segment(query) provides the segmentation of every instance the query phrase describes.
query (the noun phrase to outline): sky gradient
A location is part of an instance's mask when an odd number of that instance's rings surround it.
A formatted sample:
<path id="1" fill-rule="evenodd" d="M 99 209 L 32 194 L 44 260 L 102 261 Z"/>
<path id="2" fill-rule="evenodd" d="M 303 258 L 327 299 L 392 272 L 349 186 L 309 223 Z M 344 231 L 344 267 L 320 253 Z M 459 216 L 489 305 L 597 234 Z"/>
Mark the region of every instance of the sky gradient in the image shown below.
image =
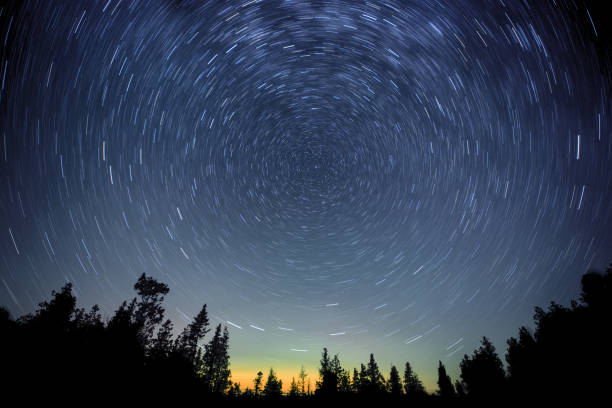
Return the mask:
<path id="1" fill-rule="evenodd" d="M 123 299 L 134 297 L 133 284 L 143 271 L 170 286 L 165 309 L 179 330 L 206 302 L 212 323 L 229 326 L 232 379 L 248 385 L 257 372 L 273 366 L 287 383 L 303 363 L 312 377 L 325 345 L 351 371 L 373 353 L 386 377 L 392 362 L 400 367 L 409 360 L 430 391 L 436 390 L 437 360 L 443 361 L 454 381 L 463 353 L 471 353 L 485 334 L 503 354 L 506 339 L 531 321 L 534 306 L 578 297 L 580 276 L 590 267 L 602 268 L 612 261 L 612 161 L 610 82 L 602 50 L 600 16 L 578 1 L 310 1 L 46 0 L 3 3 L 0 7 L 0 133 L 0 300 L 16 317 L 31 311 L 54 290 L 71 281 L 81 307 L 98 303 L 108 318 Z"/>

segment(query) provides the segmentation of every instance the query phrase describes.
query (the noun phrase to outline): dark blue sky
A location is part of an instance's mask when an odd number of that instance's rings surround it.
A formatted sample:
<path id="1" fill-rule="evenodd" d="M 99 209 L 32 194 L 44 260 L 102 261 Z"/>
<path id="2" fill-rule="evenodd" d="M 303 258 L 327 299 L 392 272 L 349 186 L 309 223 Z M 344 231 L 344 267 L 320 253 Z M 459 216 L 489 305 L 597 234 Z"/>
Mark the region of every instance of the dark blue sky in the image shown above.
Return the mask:
<path id="1" fill-rule="evenodd" d="M 170 285 L 166 310 L 179 328 L 206 302 L 214 322 L 229 325 L 233 378 L 245 384 L 259 370 L 274 366 L 283 378 L 296 374 L 302 362 L 313 375 L 324 345 L 351 369 L 374 352 L 382 369 L 410 360 L 430 390 L 435 389 L 437 359 L 443 360 L 454 378 L 462 355 L 471 352 L 486 334 L 503 354 L 506 339 L 531 320 L 534 306 L 554 300 L 565 303 L 578 294 L 580 276 L 590 267 L 602 268 L 612 261 L 612 164 L 610 78 L 607 74 L 601 16 L 583 3 L 540 1 L 289 1 L 47 0 L 3 3 L 0 7 L 0 135 L 0 302 L 18 316 L 28 312 L 66 282 L 72 281 L 81 306 L 99 303 L 107 316 L 132 293 L 133 284 L 143 271 Z"/>

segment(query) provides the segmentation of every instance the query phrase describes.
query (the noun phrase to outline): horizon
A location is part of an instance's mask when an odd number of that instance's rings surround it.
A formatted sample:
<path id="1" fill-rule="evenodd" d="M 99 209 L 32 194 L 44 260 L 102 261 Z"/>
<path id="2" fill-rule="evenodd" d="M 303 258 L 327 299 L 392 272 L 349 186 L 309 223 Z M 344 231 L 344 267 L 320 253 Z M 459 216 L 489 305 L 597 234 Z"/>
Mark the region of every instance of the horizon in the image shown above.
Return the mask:
<path id="1" fill-rule="evenodd" d="M 452 380 L 459 379 L 459 363 L 465 354 L 470 355 L 476 347 L 469 349 L 460 348 L 451 354 L 456 355 L 456 360 L 441 357 L 430 359 L 411 358 L 407 354 L 403 361 L 397 361 L 401 356 L 389 357 L 389 353 L 377 353 L 381 346 L 374 346 L 371 351 L 366 351 L 360 361 L 359 356 L 353 355 L 347 360 L 341 351 L 336 351 L 327 344 L 319 344 L 319 349 L 292 349 L 284 350 L 263 356 L 259 355 L 255 358 L 244 350 L 266 350 L 266 340 L 262 337 L 254 347 L 252 337 L 239 336 L 244 328 L 239 328 L 232 322 L 222 321 L 215 317 L 214 311 L 210 310 L 211 320 L 208 332 L 200 345 L 209 341 L 215 328 L 219 323 L 230 331 L 229 349 L 230 379 L 234 382 L 239 383 L 243 393 L 246 388 L 253 389 L 253 381 L 258 371 L 262 371 L 264 382 L 271 367 L 282 382 L 282 393 L 288 393 L 292 379 L 297 378 L 300 368 L 304 366 L 313 394 L 316 388 L 316 382 L 320 380 L 319 370 L 321 354 L 324 347 L 328 348 L 330 355 L 338 354 L 343 367 L 348 370 L 352 377 L 353 367 L 358 369 L 361 363 L 366 364 L 370 353 L 373 353 L 383 376 L 387 379 L 392 365 L 396 366 L 401 374 L 406 361 L 410 362 L 413 369 L 419 377 L 428 393 L 432 394 L 438 389 L 437 380 L 437 360 L 443 361 Z M 485 336 L 491 340 L 500 356 L 505 368 L 507 363 L 504 357 L 507 350 L 506 339 L 518 336 L 518 325 L 513 332 L 505 337 L 502 348 L 491 336 L 484 334 L 478 337 L 478 342 Z M 187 321 L 185 315 L 180 315 L 176 320 L 171 318 L 174 324 L 173 334 L 177 337 L 191 320 Z M 119 304 L 114 309 L 108 310 L 100 309 L 104 321 L 108 322 Z M 248 346 L 237 347 L 237 352 L 232 352 L 235 337 L 239 338 L 239 343 L 246 342 Z M 77 307 L 88 309 L 92 306 L 79 301 L 77 295 Z M 570 300 L 578 300 L 578 289 L 576 295 L 566 302 L 556 302 L 564 306 L 569 306 Z M 533 321 L 522 325 L 533 331 Z M 549 303 L 535 306 L 546 308 Z M 13 318 L 22 317 L 12 312 Z M 28 313 L 32 313 L 37 309 L 33 307 Z M 173 293 L 171 287 L 167 298 Z M 268 363 L 264 368 L 262 360 Z M 39 301 L 47 301 L 49 296 Z M 163 305 L 169 306 L 167 299 Z M 177 325 L 180 321 L 185 325 Z M 294 355 L 298 359 L 291 359 Z M 386 357 L 381 359 L 380 354 Z M 59 286 L 55 291 L 59 291 Z"/>

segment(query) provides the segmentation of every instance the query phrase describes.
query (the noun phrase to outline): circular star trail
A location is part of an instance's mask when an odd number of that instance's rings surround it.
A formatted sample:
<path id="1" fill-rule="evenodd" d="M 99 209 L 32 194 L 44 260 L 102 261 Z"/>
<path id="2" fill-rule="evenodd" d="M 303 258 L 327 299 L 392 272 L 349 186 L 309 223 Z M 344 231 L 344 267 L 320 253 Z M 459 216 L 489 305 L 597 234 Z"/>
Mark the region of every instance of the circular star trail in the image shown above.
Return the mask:
<path id="1" fill-rule="evenodd" d="M 483 334 L 492 337 L 503 354 L 504 340 L 530 321 L 533 306 L 576 297 L 581 273 L 611 262 L 612 186 L 609 65 L 596 12 L 575 2 L 453 1 L 192 1 L 150 0 L 54 1 L 11 2 L 0 7 L 1 78 L 0 301 L 18 316 L 31 311 L 54 290 L 70 280 L 82 305 L 100 304 L 108 317 L 121 301 L 132 296 L 131 286 L 143 271 L 170 285 L 167 310 L 179 326 L 207 303 L 214 320 L 230 327 L 233 375 L 271 365 L 296 372 L 300 362 L 314 365 L 325 345 L 352 368 L 373 352 L 384 365 L 410 360 L 433 390 L 436 360 L 447 362 L 452 375 L 461 356 L 475 347 Z"/>

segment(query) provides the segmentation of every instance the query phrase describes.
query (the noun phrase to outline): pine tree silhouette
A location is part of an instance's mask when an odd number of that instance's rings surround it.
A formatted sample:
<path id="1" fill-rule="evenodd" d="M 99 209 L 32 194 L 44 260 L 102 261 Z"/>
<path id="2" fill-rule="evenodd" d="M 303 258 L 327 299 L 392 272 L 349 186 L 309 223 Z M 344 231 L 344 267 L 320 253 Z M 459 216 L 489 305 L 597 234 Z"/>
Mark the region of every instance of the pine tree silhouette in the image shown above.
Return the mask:
<path id="1" fill-rule="evenodd" d="M 261 388 L 262 384 L 262 380 L 263 374 L 260 370 L 257 374 L 256 378 L 253 380 L 254 386 L 254 395 L 257 396 L 259 395 Z"/>
<path id="2" fill-rule="evenodd" d="M 402 386 L 399 375 L 398 371 L 395 365 L 392 365 L 390 372 L 389 379 L 389 386 L 390 390 L 389 390 L 392 396 L 397 397 L 401 395 L 402 393 Z"/>
<path id="3" fill-rule="evenodd" d="M 483 337 L 481 342 L 482 346 L 473 352 L 472 356 L 465 355 L 460 365 L 461 370 L 462 388 L 468 397 L 475 399 L 489 400 L 493 401 L 495 397 L 501 395 L 504 390 L 505 382 L 505 374 L 502 361 L 497 354 L 495 348 L 488 338 Z"/>
<path id="4" fill-rule="evenodd" d="M 296 397 L 300 395 L 300 391 L 298 385 L 299 384 L 295 381 L 295 377 L 292 377 L 292 381 L 290 385 L 290 387 L 289 396 L 294 397 Z"/>
<path id="5" fill-rule="evenodd" d="M 405 366 L 404 375 L 404 390 L 407 395 L 411 397 L 418 396 L 425 393 L 422 383 L 415 372 L 413 371 L 411 366 L 409 362 L 406 362 Z"/>
<path id="6" fill-rule="evenodd" d="M 368 380 L 367 387 L 367 392 L 371 394 L 376 394 L 384 392 L 385 386 L 384 384 L 385 382 L 384 378 L 380 372 L 380 371 L 372 353 L 371 353 L 367 368 L 367 376 Z"/>
<path id="7" fill-rule="evenodd" d="M 298 383 L 300 394 L 301 395 L 305 395 L 306 393 L 306 382 L 307 374 L 305 370 L 303 364 L 298 375 L 299 380 Z"/>
<path id="8" fill-rule="evenodd" d="M 450 376 L 447 375 L 445 366 L 439 360 L 438 373 L 438 379 L 439 393 L 440 397 L 446 399 L 454 397 L 456 394 L 453 385 L 451 381 Z"/>
<path id="9" fill-rule="evenodd" d="M 282 381 L 277 378 L 276 374 L 272 367 L 270 369 L 267 380 L 263 390 L 263 395 L 270 399 L 278 399 L 281 395 L 282 385 Z"/>
<path id="10" fill-rule="evenodd" d="M 230 337 L 226 326 L 221 333 L 221 323 L 216 328 L 214 336 L 211 340 L 205 347 L 205 352 L 202 360 L 201 373 L 206 389 L 215 394 L 221 394 L 228 388 L 230 372 L 229 365 L 229 356 L 228 352 L 229 346 L 228 341 Z"/>
<path id="11" fill-rule="evenodd" d="M 329 358 L 329 354 L 327 348 L 323 348 L 322 357 L 320 361 L 320 370 L 319 368 L 320 379 L 317 383 L 317 394 L 323 396 L 329 396 L 337 393 L 338 379 L 339 362 L 336 357 L 334 362 Z"/>
<path id="12" fill-rule="evenodd" d="M 370 384 L 367 367 L 362 363 L 360 366 L 359 379 L 360 380 L 359 385 L 359 393 L 363 394 L 368 392 L 368 391 L 370 387 Z"/>
<path id="13" fill-rule="evenodd" d="M 353 369 L 353 374 L 351 386 L 352 393 L 356 393 L 360 392 L 361 386 L 361 381 L 360 376 L 356 368 Z"/>
<path id="14" fill-rule="evenodd" d="M 209 322 L 207 314 L 206 304 L 204 304 L 200 311 L 189 325 L 184 329 L 182 334 L 176 339 L 176 347 L 185 357 L 187 359 L 193 363 L 195 367 L 199 367 L 202 365 L 201 356 L 201 350 L 198 345 L 199 341 L 201 341 L 209 330 L 208 327 Z"/>

